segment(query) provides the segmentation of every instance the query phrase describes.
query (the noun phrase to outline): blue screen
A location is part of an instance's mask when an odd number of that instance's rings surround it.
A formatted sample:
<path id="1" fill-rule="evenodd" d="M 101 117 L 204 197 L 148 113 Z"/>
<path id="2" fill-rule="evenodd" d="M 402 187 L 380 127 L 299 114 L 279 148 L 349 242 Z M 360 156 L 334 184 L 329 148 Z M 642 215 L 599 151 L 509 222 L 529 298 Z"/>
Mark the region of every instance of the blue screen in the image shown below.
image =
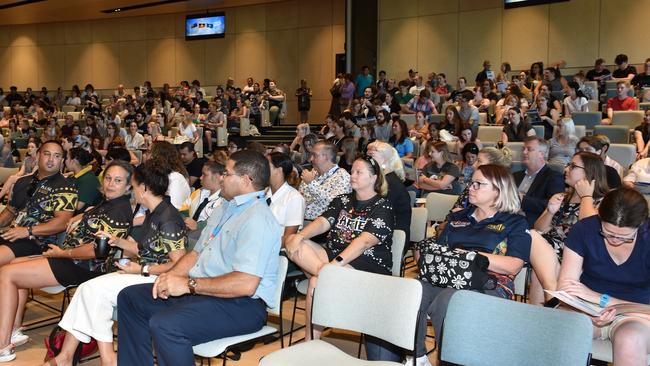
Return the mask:
<path id="1" fill-rule="evenodd" d="M 219 16 L 209 16 L 197 18 L 186 19 L 186 24 L 185 29 L 186 37 L 196 37 L 221 35 L 225 33 L 225 18 L 224 14 Z"/>

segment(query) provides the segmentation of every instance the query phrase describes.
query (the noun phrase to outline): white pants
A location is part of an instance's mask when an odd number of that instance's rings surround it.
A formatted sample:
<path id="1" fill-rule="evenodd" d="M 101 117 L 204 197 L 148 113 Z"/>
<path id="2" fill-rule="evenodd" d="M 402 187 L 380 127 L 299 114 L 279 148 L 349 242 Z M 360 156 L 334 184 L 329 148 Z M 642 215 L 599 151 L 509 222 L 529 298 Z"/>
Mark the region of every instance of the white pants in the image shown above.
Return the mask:
<path id="1" fill-rule="evenodd" d="M 117 298 L 120 291 L 129 286 L 145 283 L 155 282 L 156 276 L 145 277 L 140 275 L 130 274 L 111 273 L 97 277 L 82 284 L 78 287 L 62 319 L 59 323 L 60 327 L 71 333 L 79 342 L 88 343 L 94 337 L 97 341 L 109 343 L 113 341 L 113 308 L 117 306 Z"/>

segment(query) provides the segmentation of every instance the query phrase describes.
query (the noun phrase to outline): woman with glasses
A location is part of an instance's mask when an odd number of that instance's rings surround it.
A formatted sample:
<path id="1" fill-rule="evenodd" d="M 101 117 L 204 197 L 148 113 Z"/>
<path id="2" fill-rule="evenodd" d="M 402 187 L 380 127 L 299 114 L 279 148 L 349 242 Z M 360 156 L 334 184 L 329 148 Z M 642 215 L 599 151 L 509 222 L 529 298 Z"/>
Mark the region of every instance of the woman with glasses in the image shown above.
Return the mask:
<path id="1" fill-rule="evenodd" d="M 132 217 L 130 201 L 131 176 L 133 169 L 129 163 L 115 161 L 108 166 L 103 181 L 103 188 L 105 199 L 100 204 L 70 220 L 65 238 L 61 246 L 50 244 L 42 257 L 28 258 L 24 260 L 16 260 L 1 268 L 0 274 L 0 363 L 16 358 L 12 348 L 27 343 L 28 338 L 22 331 L 21 325 L 28 293 L 28 289 L 55 286 L 75 286 L 105 273 L 110 265 L 105 258 L 96 258 L 94 247 L 95 234 L 100 231 L 110 231 L 117 237 L 126 237 Z M 4 347 L 11 343 L 14 347 Z"/>
<path id="2" fill-rule="evenodd" d="M 559 273 L 559 265 L 562 260 L 565 241 L 571 229 L 579 220 L 597 214 L 596 210 L 602 199 L 609 190 L 607 183 L 604 163 L 598 155 L 587 152 L 579 152 L 574 155 L 569 163 L 564 169 L 565 181 L 568 187 L 567 191 L 553 195 L 549 200 L 547 207 L 534 224 L 534 229 L 541 234 L 547 244 L 553 248 L 556 256 L 551 256 L 544 261 L 553 268 L 555 274 Z M 531 280 L 530 297 L 531 304 L 541 304 L 544 300 L 544 292 L 534 272 Z"/>
<path id="3" fill-rule="evenodd" d="M 627 188 L 621 188 L 610 192 L 603 199 L 598 210 L 598 214 L 582 220 L 575 225 L 567 237 L 559 280 L 559 289 L 587 301 L 598 304 L 606 310 L 600 316 L 591 318 L 594 328 L 594 338 L 612 341 L 613 363 L 617 365 L 647 365 L 647 355 L 650 348 L 650 316 L 646 314 L 616 314 L 616 310 L 607 306 L 624 303 L 650 304 L 650 233 L 648 223 L 648 206 L 646 200 L 638 191 Z"/>
<path id="4" fill-rule="evenodd" d="M 451 214 L 443 231 L 438 237 L 437 244 L 447 246 L 451 249 L 476 250 L 489 259 L 488 271 L 495 277 L 497 283 L 496 288 L 483 290 L 489 295 L 512 299 L 514 295 L 513 279 L 529 259 L 532 238 L 525 218 L 518 214 L 520 210 L 520 202 L 515 182 L 507 169 L 499 165 L 487 164 L 478 167 L 468 183 L 470 207 Z M 443 323 L 451 296 L 458 290 L 451 288 L 437 287 L 427 282 L 422 282 L 423 290 L 419 319 L 417 346 L 414 354 L 418 358 L 417 365 L 430 365 L 426 355 L 425 338 L 428 314 L 434 327 L 437 339 L 439 343 Z M 424 240 L 419 246 L 426 245 Z"/>
<path id="5" fill-rule="evenodd" d="M 359 158 L 353 162 L 350 182 L 353 192 L 335 197 L 324 213 L 311 222 L 298 233 L 290 236 L 286 239 L 285 244 L 289 258 L 299 266 L 309 277 L 309 286 L 306 299 L 306 324 L 305 339 L 312 339 L 309 322 L 313 290 L 316 286 L 319 272 L 326 265 L 348 266 L 358 270 L 387 275 L 391 275 L 392 263 L 391 247 L 393 229 L 395 225 L 395 220 L 392 207 L 386 197 L 386 184 L 379 164 L 373 158 Z M 322 246 L 308 239 L 329 231 L 327 242 Z M 372 346 L 367 350 L 369 361 L 378 359 Z M 319 338 L 322 329 L 314 329 L 314 338 Z"/>

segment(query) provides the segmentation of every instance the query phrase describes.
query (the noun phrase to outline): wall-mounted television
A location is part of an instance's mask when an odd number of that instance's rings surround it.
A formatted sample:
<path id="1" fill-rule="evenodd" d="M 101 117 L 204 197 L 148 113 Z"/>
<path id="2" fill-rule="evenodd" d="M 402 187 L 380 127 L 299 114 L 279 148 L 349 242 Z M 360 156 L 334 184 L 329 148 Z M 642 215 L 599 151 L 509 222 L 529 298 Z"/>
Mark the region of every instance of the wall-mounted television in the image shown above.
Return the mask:
<path id="1" fill-rule="evenodd" d="M 221 38 L 225 36 L 225 12 L 219 12 L 217 13 L 208 13 L 192 15 L 187 15 L 185 22 L 185 36 L 186 40 L 214 38 Z"/>
<path id="2" fill-rule="evenodd" d="M 504 0 L 504 7 L 507 9 L 520 7 L 537 5 L 546 4 L 565 1 L 570 1 L 568 0 Z"/>

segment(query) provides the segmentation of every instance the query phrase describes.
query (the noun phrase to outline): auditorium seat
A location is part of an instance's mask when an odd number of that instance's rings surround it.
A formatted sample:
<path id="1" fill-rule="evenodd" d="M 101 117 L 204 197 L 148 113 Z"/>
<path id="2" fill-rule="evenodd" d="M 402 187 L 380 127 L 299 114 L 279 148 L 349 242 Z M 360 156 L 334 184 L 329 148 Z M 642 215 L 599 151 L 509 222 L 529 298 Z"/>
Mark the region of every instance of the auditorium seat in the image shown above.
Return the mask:
<path id="1" fill-rule="evenodd" d="M 616 126 L 600 125 L 594 127 L 593 131 L 594 135 L 597 134 L 601 134 L 605 135 L 610 139 L 610 143 L 616 143 L 625 144 L 629 142 L 629 130 L 627 126 Z"/>

